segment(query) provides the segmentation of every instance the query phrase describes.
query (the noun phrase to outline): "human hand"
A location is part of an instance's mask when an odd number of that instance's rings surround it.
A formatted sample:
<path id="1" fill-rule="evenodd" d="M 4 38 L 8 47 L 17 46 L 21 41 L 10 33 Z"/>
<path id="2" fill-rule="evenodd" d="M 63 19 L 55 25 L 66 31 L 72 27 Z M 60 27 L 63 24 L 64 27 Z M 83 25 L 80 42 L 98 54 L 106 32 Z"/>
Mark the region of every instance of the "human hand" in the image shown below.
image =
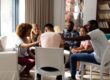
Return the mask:
<path id="1" fill-rule="evenodd" d="M 81 52 L 81 50 L 78 50 L 73 48 L 72 50 L 71 48 L 71 52 L 76 53 Z"/>

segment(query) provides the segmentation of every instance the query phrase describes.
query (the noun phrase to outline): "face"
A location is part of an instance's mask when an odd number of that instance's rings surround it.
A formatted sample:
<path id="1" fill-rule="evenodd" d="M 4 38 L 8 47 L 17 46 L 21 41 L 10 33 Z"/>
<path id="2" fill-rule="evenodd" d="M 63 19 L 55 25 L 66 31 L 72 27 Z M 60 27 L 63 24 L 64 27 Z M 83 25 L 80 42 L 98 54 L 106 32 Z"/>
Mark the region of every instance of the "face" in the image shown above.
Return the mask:
<path id="1" fill-rule="evenodd" d="M 33 26 L 32 32 L 33 30 L 34 34 L 39 34 L 40 30 L 38 26 Z"/>
<path id="2" fill-rule="evenodd" d="M 95 29 L 97 28 L 93 25 L 95 24 L 91 24 L 89 21 L 87 24 L 87 28 L 89 32 Z"/>
<path id="3" fill-rule="evenodd" d="M 67 22 L 64 24 L 66 25 L 66 29 L 69 30 L 70 28 L 70 24 L 71 23 Z"/>
<path id="4" fill-rule="evenodd" d="M 80 36 L 85 36 L 87 34 L 84 28 L 80 28 Z"/>

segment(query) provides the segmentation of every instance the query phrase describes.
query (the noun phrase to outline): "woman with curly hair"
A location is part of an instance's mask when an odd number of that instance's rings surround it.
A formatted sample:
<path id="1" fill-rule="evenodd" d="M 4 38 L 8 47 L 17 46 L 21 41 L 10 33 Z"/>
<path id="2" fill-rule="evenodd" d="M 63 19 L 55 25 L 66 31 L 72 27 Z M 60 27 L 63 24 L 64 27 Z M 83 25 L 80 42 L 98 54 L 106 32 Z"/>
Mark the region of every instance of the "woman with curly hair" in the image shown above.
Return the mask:
<path id="1" fill-rule="evenodd" d="M 35 57 L 29 49 L 31 47 L 35 45 L 36 45 L 37 42 L 30 43 L 30 42 L 29 38 L 32 27 L 33 26 L 27 23 L 23 23 L 19 25 L 18 25 L 16 29 L 16 33 L 18 37 L 16 45 L 18 48 L 18 64 L 23 65 L 21 66 L 26 66 L 24 70 L 19 74 L 22 76 L 29 76 L 30 75 L 29 71 L 34 67 L 35 63 L 35 58 L 34 60 Z"/>

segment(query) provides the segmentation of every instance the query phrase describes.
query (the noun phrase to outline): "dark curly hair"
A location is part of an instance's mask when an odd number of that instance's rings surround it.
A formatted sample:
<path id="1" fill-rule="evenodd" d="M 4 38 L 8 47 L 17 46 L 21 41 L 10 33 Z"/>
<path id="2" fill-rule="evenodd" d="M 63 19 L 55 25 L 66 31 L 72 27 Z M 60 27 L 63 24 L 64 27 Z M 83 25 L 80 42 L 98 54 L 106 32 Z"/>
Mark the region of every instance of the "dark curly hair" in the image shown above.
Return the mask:
<path id="1" fill-rule="evenodd" d="M 27 32 L 30 31 L 31 31 L 32 27 L 32 25 L 28 23 L 21 23 L 23 24 L 19 24 L 16 28 L 16 34 L 22 39 L 25 37 L 27 37 Z"/>

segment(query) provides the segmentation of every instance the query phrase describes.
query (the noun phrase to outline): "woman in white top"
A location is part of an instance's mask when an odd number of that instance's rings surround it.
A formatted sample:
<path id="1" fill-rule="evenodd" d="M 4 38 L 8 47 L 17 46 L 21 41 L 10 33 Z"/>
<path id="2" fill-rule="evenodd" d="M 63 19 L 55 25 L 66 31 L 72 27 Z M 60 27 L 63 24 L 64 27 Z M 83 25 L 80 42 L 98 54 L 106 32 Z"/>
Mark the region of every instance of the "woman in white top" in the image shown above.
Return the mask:
<path id="1" fill-rule="evenodd" d="M 35 64 L 35 61 L 34 56 L 29 49 L 30 47 L 36 45 L 37 42 L 30 43 L 28 35 L 29 37 L 30 35 L 30 34 L 32 27 L 30 24 L 26 23 L 21 23 L 23 24 L 18 25 L 16 29 L 16 33 L 18 37 L 16 45 L 18 48 L 18 64 L 23 65 L 21 66 L 26 66 L 24 70 L 21 72 L 21 76 L 29 76 L 30 75 L 29 70 L 30 72 L 30 68 L 31 70 Z"/>

